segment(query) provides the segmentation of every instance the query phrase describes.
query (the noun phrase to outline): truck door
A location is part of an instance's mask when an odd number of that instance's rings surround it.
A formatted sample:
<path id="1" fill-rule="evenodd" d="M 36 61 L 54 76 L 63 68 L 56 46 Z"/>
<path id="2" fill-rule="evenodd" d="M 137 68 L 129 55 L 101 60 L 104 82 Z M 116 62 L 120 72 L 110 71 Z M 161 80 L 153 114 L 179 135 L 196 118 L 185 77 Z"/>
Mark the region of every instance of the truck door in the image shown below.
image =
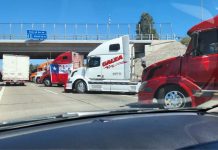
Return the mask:
<path id="1" fill-rule="evenodd" d="M 87 68 L 86 73 L 86 77 L 92 80 L 102 80 L 102 73 L 101 62 L 101 58 L 96 56 L 97 57 L 93 56 L 95 57 L 89 57 L 88 60 Z"/>
<path id="2" fill-rule="evenodd" d="M 109 80 L 123 80 L 124 78 L 124 66 L 125 64 L 123 51 L 122 48 L 121 50 L 122 46 L 121 44 L 113 44 L 109 45 L 109 50 L 108 55 L 102 55 L 102 74 L 104 78 L 104 79 Z"/>
<path id="3" fill-rule="evenodd" d="M 183 62 L 182 66 L 183 70 L 182 69 L 183 76 L 185 76 L 196 84 L 200 87 L 205 90 L 217 90 L 218 88 L 218 60 L 218 41 L 217 30 L 213 29 L 208 31 L 200 32 L 197 39 L 197 45 L 196 47 L 190 54 L 183 58 Z"/>

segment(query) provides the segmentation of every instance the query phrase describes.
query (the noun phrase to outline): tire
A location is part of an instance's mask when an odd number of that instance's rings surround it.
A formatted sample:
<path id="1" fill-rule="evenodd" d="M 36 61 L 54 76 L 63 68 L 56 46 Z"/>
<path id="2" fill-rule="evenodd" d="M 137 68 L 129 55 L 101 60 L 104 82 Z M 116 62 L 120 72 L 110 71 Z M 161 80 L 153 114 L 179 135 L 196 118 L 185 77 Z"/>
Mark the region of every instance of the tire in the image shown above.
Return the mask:
<path id="1" fill-rule="evenodd" d="M 32 81 L 32 82 L 36 83 L 35 76 Z"/>
<path id="2" fill-rule="evenodd" d="M 24 83 L 20 83 L 21 86 L 25 86 L 25 84 Z"/>
<path id="3" fill-rule="evenodd" d="M 36 83 L 39 84 L 40 84 L 40 78 L 38 76 L 36 79 Z"/>
<path id="4" fill-rule="evenodd" d="M 49 78 L 45 78 L 43 82 L 46 87 L 51 87 L 52 85 L 51 80 Z"/>
<path id="5" fill-rule="evenodd" d="M 66 89 L 64 89 L 65 94 L 66 93 L 68 93 L 72 92 L 72 90 Z"/>
<path id="6" fill-rule="evenodd" d="M 75 85 L 75 89 L 77 93 L 86 93 L 87 91 L 87 86 L 85 82 L 81 80 L 78 80 Z"/>
<path id="7" fill-rule="evenodd" d="M 191 107 L 190 99 L 184 90 L 183 90 L 179 87 L 174 85 L 170 85 L 162 88 L 158 91 L 157 98 L 158 103 L 162 109 L 163 108 L 169 109 L 180 108 Z"/>
<path id="8" fill-rule="evenodd" d="M 64 85 L 62 84 L 57 84 L 58 87 L 62 87 Z"/>
<path id="9" fill-rule="evenodd" d="M 131 95 L 136 95 L 136 93 L 134 92 L 129 92 L 126 94 Z"/>

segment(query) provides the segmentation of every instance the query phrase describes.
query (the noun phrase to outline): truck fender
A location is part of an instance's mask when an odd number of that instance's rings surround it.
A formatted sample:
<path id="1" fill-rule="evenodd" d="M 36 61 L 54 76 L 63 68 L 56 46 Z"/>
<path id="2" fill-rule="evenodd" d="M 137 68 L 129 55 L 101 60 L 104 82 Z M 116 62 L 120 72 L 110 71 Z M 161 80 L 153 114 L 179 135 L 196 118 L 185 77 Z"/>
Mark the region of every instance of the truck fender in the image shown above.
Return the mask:
<path id="1" fill-rule="evenodd" d="M 86 83 L 87 89 L 89 92 L 89 86 L 87 81 L 82 78 L 79 78 L 77 79 L 73 82 L 72 89 L 76 88 L 75 87 L 75 85 L 77 81 L 81 80 Z"/>
<path id="2" fill-rule="evenodd" d="M 200 87 L 199 87 L 191 81 L 186 78 L 182 77 L 161 77 L 161 79 L 158 79 L 159 83 L 158 88 L 156 88 L 154 96 L 156 96 L 158 91 L 163 87 L 169 85 L 173 85 L 171 84 L 179 86 L 183 90 L 189 95 L 187 96 L 190 96 L 193 101 L 194 96 L 193 98 L 193 92 L 197 90 L 200 90 Z"/>
<path id="3" fill-rule="evenodd" d="M 49 78 L 50 80 L 50 75 L 46 75 L 41 77 L 42 78 L 42 82 L 45 80 L 43 79 Z"/>

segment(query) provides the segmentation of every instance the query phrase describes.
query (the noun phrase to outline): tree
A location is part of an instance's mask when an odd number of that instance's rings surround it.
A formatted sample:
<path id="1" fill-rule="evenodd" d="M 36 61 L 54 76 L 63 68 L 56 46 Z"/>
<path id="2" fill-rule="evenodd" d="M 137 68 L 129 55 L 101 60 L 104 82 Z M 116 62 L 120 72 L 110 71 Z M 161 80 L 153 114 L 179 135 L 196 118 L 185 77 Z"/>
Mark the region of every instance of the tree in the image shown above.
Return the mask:
<path id="1" fill-rule="evenodd" d="M 30 69 L 29 68 L 30 72 L 31 73 L 36 72 L 37 68 L 38 65 L 34 65 L 31 63 L 29 67 Z"/>
<path id="2" fill-rule="evenodd" d="M 144 34 L 153 34 L 154 38 L 158 38 L 158 35 L 155 28 L 154 27 L 154 23 L 153 18 L 150 14 L 143 12 L 145 13 L 142 13 L 141 17 L 136 27 L 136 31 L 137 35 L 141 38 L 140 36 Z M 143 36 L 142 38 L 144 39 L 148 39 L 148 36 L 147 38 Z"/>
<path id="3" fill-rule="evenodd" d="M 190 37 L 185 37 L 181 39 L 180 42 L 185 45 L 188 46 L 189 43 L 191 39 Z"/>

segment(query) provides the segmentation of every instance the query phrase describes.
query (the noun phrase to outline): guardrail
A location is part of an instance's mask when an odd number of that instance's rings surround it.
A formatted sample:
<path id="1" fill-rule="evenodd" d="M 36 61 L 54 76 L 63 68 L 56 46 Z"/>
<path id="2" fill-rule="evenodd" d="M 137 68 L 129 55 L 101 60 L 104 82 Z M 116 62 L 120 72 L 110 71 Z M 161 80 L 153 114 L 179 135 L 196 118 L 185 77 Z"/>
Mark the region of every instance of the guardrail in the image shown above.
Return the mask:
<path id="1" fill-rule="evenodd" d="M 165 40 L 175 40 L 176 37 L 172 30 L 172 24 L 166 23 L 152 24 L 148 24 L 147 26 L 150 34 L 142 34 L 141 29 L 139 24 L 138 27 L 138 34 L 135 33 L 137 26 L 136 24 L 80 24 L 50 23 L 0 23 L 0 40 L 28 40 L 26 30 L 38 30 L 47 31 L 47 39 L 50 40 L 107 40 L 122 36 L 123 35 L 129 35 L 131 40 L 152 40 L 156 39 Z M 155 28 L 157 32 L 157 36 L 151 34 L 153 28 Z"/>
<path id="2" fill-rule="evenodd" d="M 49 35 L 47 38 L 47 40 L 108 40 L 120 37 L 120 36 L 124 36 L 122 35 L 73 35 L 69 36 L 59 35 Z M 129 35 L 131 41 L 132 40 L 176 40 L 176 36 L 174 35 L 164 35 L 157 37 L 156 37 L 152 34 L 141 34 L 139 35 Z M 26 35 L 22 35 L 4 34 L 0 34 L 0 40 L 28 40 L 28 39 Z"/>

